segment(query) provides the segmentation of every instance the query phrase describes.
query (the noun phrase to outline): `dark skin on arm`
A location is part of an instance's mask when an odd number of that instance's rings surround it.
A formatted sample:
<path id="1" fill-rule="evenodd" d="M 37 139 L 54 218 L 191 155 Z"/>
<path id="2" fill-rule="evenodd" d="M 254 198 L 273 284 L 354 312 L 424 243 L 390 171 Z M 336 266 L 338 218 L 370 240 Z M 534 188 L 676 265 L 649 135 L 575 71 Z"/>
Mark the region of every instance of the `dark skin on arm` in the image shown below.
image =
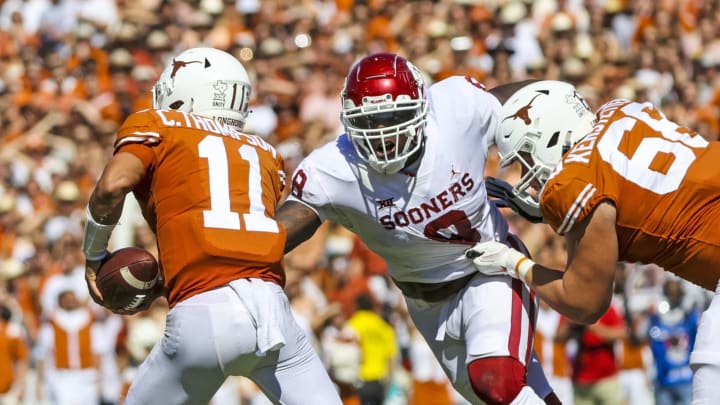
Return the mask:
<path id="1" fill-rule="evenodd" d="M 535 79 L 529 79 L 523 81 L 507 83 L 508 84 L 499 85 L 487 91 L 494 95 L 498 99 L 501 104 L 504 104 L 510 97 L 514 93 L 521 88 L 531 83 L 539 81 Z"/>
<path id="2" fill-rule="evenodd" d="M 321 220 L 315 212 L 304 204 L 294 201 L 285 201 L 276 211 L 276 215 L 275 220 L 287 231 L 287 238 L 284 253 L 289 252 L 312 236 L 321 224 Z"/>

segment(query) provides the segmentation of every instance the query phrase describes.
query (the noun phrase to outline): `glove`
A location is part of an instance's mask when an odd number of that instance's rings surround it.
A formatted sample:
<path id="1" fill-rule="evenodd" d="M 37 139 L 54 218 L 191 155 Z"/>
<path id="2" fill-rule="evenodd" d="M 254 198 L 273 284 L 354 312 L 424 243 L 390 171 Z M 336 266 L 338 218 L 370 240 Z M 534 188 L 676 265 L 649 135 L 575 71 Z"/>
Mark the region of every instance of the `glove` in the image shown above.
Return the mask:
<path id="1" fill-rule="evenodd" d="M 485 180 L 486 188 L 489 196 L 503 200 L 511 209 L 527 220 L 533 223 L 542 223 L 543 219 L 542 214 L 539 208 L 529 201 L 533 198 L 525 192 L 523 196 L 516 192 L 510 184 L 500 179 L 489 176 Z"/>
<path id="2" fill-rule="evenodd" d="M 471 260 L 480 273 L 488 275 L 497 275 L 506 274 L 524 281 L 527 273 L 535 263 L 522 253 L 500 242 L 492 241 L 478 243 L 474 246 L 465 252 L 466 257 Z"/>

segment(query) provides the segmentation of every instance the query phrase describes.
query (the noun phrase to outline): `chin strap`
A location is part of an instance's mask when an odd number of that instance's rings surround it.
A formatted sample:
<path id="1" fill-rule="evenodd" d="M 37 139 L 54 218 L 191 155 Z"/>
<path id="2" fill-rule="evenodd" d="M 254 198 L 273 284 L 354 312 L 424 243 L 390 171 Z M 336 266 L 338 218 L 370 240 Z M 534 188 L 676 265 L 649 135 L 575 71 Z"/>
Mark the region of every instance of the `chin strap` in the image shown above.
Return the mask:
<path id="1" fill-rule="evenodd" d="M 537 206 L 530 195 L 526 193 L 520 194 L 516 193 L 510 184 L 500 179 L 494 177 L 488 176 L 485 181 L 488 196 L 500 199 L 509 207 L 514 211 L 527 220 L 533 223 L 541 223 L 543 220 L 541 210 Z M 499 204 L 497 206 L 504 206 Z"/>

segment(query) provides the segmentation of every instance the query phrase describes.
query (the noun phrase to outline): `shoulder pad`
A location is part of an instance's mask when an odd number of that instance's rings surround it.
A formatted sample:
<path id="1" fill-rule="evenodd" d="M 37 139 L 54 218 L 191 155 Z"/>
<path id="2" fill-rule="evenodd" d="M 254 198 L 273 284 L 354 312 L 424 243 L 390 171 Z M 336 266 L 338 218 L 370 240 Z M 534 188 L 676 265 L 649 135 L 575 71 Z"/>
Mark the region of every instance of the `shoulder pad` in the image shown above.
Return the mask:
<path id="1" fill-rule="evenodd" d="M 137 143 L 149 145 L 159 144 L 162 140 L 161 135 L 161 130 L 158 119 L 153 110 L 143 110 L 132 114 L 127 118 L 118 131 L 114 146 L 116 150 L 122 146 L 129 143 Z"/>

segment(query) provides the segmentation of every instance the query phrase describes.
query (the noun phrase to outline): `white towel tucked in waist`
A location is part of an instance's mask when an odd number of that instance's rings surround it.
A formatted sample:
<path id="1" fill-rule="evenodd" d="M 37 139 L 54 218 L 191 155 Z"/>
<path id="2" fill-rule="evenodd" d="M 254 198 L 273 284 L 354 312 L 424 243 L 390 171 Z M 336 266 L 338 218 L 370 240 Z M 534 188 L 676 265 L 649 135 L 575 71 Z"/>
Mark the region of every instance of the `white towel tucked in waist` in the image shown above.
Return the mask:
<path id="1" fill-rule="evenodd" d="M 284 324 L 289 313 L 289 309 L 282 298 L 284 293 L 279 285 L 258 279 L 240 279 L 232 281 L 229 285 L 236 292 L 255 322 L 258 349 L 257 354 L 262 356 L 269 351 L 278 350 L 285 345 L 285 340 L 282 332 Z"/>

